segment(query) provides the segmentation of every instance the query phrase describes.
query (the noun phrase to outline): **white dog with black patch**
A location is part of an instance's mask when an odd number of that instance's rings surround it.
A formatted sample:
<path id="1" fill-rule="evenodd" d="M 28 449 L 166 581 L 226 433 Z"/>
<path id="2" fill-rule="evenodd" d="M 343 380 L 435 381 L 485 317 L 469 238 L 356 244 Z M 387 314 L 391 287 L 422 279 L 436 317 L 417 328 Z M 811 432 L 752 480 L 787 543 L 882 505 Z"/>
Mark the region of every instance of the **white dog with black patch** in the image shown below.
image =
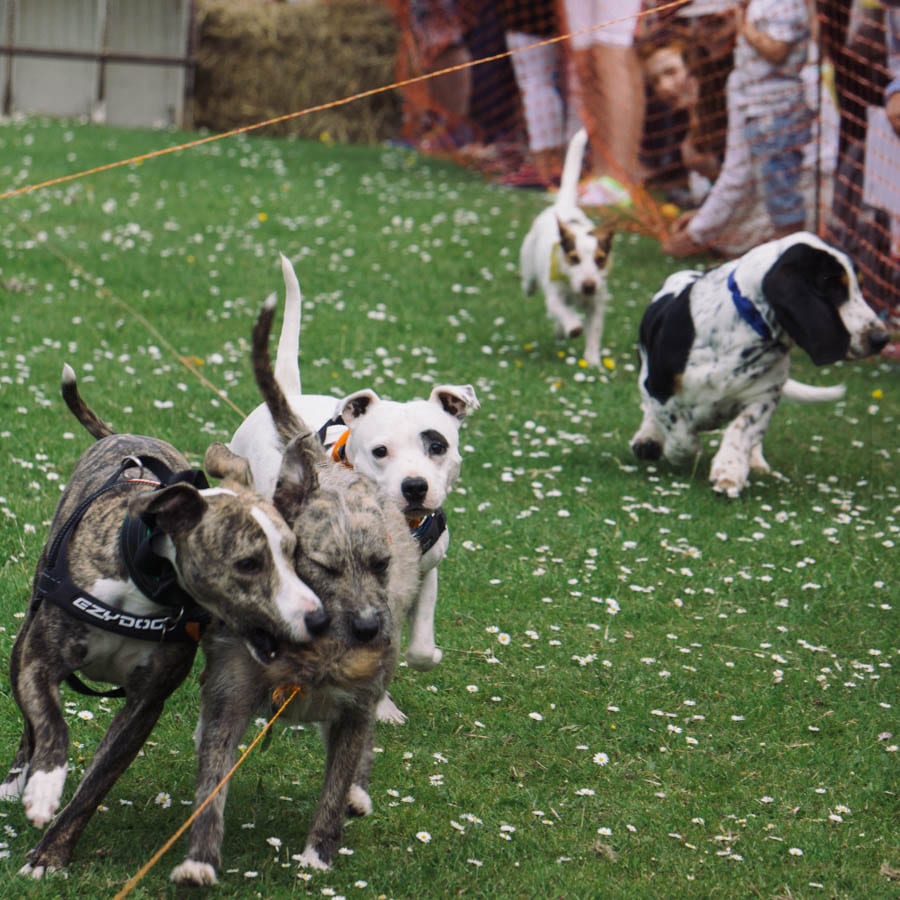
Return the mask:
<path id="1" fill-rule="evenodd" d="M 557 338 L 573 338 L 585 333 L 585 361 L 591 365 L 599 365 L 604 318 L 609 296 L 606 280 L 615 229 L 604 225 L 596 226 L 578 205 L 577 188 L 587 141 L 587 132 L 581 128 L 572 138 L 567 149 L 559 190 L 553 204 L 537 216 L 523 242 L 520 255 L 522 289 L 528 295 L 534 294 L 538 287 L 543 291 L 547 315 L 555 321 Z"/>
<path id="2" fill-rule="evenodd" d="M 285 283 L 285 310 L 275 363 L 275 377 L 295 414 L 318 433 L 336 462 L 349 465 L 378 484 L 385 496 L 399 506 L 421 548 L 420 571 L 422 579 L 419 595 L 409 614 L 410 635 L 405 657 L 411 667 L 428 671 L 440 662 L 443 653 L 435 644 L 434 619 L 438 590 L 437 566 L 447 553 L 450 537 L 442 507 L 460 472 L 459 429 L 467 415 L 480 407 L 472 385 L 440 385 L 433 388 L 428 399 L 403 402 L 383 400 L 371 389 L 360 390 L 340 400 L 332 396 L 303 394 L 298 361 L 302 307 L 300 286 L 290 261 L 282 255 L 282 270 Z M 257 489 L 266 497 L 273 496 L 284 449 L 265 403 L 253 410 L 234 434 L 229 447 L 249 461 Z M 386 696 L 378 708 L 378 718 L 384 721 L 403 722 L 406 716 Z"/>
<path id="3" fill-rule="evenodd" d="M 760 245 L 739 258 L 705 272 L 682 271 L 669 276 L 644 313 L 639 332 L 640 376 L 643 420 L 630 445 L 637 458 L 649 460 L 664 458 L 675 465 L 690 465 L 700 452 L 699 432 L 725 428 L 710 469 L 710 480 L 714 491 L 736 498 L 747 485 L 749 471 L 769 472 L 762 445 L 769 424 L 781 398 L 810 403 L 843 397 L 843 387 L 814 387 L 789 379 L 791 347 L 800 346 L 818 366 L 879 354 L 889 335 L 863 296 L 848 256 L 810 233 L 800 232 Z"/>

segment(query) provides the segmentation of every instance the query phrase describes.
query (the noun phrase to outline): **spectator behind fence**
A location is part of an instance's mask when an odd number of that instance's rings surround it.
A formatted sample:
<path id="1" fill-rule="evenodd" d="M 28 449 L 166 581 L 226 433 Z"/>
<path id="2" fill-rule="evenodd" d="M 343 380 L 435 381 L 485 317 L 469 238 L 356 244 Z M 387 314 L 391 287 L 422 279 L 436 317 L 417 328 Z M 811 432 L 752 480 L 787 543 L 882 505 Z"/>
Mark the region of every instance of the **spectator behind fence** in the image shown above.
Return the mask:
<path id="1" fill-rule="evenodd" d="M 580 199 L 584 205 L 599 206 L 631 203 L 628 185 L 640 183 L 639 152 L 644 119 L 645 99 L 642 74 L 634 43 L 635 28 L 641 9 L 641 0 L 564 0 L 567 29 L 572 34 L 571 47 L 577 81 L 578 109 L 590 138 L 592 177 L 584 187 Z"/>
<path id="2" fill-rule="evenodd" d="M 398 48 L 401 61 L 398 74 L 401 78 L 434 72 L 457 66 L 462 67 L 445 74 L 407 87 L 404 112 L 406 136 L 427 152 L 445 151 L 457 148 L 473 140 L 469 119 L 472 90 L 471 69 L 464 66 L 472 60 L 464 39 L 465 25 L 455 0 L 390 0 L 389 4 L 403 31 L 404 39 Z"/>
<path id="3" fill-rule="evenodd" d="M 570 136 L 580 125 L 571 104 L 567 103 L 566 74 L 563 70 L 564 53 L 560 43 L 531 46 L 560 34 L 556 0 L 504 0 L 502 7 L 506 44 L 511 53 L 511 60 L 521 100 L 529 148 L 530 159 L 522 168 L 501 180 L 504 184 L 530 186 L 558 184 L 562 164 L 563 150 Z"/>
<path id="4" fill-rule="evenodd" d="M 867 114 L 868 124 L 855 139 L 851 138 L 842 154 L 834 195 L 833 213 L 828 225 L 828 238 L 851 256 L 860 274 L 867 300 L 887 318 L 896 322 L 900 319 L 900 200 L 895 186 L 897 169 L 900 165 L 900 3 L 896 0 L 885 11 L 885 33 L 887 62 L 891 79 L 884 91 L 883 107 L 870 107 Z M 900 356 L 900 348 L 894 342 L 883 352 L 888 355 Z"/>
<path id="5" fill-rule="evenodd" d="M 697 72 L 699 65 L 691 61 L 696 57 L 683 37 L 667 30 L 655 34 L 639 43 L 638 52 L 650 93 L 642 157 L 648 170 L 647 183 L 667 190 L 667 198 L 683 207 L 694 208 L 702 201 L 720 172 L 725 146 L 724 77 L 719 85 L 722 101 L 722 117 L 704 115 L 700 102 L 701 94 L 709 95 L 714 85 L 702 82 Z"/>
<path id="6" fill-rule="evenodd" d="M 758 241 L 803 229 L 807 219 L 804 196 L 800 186 L 804 148 L 811 140 L 814 115 L 806 103 L 802 71 L 808 56 L 810 29 L 809 14 L 804 0 L 750 0 L 736 7 L 737 34 L 734 68 L 727 82 L 728 130 L 723 167 L 708 197 L 696 213 L 687 213 L 677 219 L 662 248 L 672 256 L 687 256 L 707 248 L 716 249 L 727 243 L 729 227 L 741 227 L 740 209 L 758 191 L 763 197 L 769 217 L 768 234 L 759 234 Z"/>

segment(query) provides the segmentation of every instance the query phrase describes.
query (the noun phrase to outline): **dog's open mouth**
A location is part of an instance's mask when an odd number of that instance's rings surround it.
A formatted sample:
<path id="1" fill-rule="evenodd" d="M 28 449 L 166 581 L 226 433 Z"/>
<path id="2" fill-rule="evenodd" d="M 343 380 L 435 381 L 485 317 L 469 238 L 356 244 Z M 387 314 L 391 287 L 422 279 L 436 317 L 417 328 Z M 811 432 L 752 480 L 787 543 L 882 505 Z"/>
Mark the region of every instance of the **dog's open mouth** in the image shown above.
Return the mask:
<path id="1" fill-rule="evenodd" d="M 262 665 L 266 665 L 275 661 L 279 652 L 279 642 L 272 634 L 260 628 L 256 628 L 244 633 L 244 639 L 245 643 L 252 656 Z"/>

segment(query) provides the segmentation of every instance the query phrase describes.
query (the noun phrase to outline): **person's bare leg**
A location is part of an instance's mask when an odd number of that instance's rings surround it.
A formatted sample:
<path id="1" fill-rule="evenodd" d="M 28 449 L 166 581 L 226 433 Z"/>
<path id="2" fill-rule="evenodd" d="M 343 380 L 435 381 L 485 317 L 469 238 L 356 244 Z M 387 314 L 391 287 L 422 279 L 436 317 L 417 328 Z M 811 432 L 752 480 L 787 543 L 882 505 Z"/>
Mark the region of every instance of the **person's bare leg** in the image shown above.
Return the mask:
<path id="1" fill-rule="evenodd" d="M 468 67 L 431 79 L 430 84 L 432 96 L 436 103 L 455 118 L 462 119 L 469 115 L 472 85 L 471 71 Z M 471 57 L 466 47 L 452 46 L 441 52 L 433 61 L 431 72 L 471 62 Z"/>
<path id="2" fill-rule="evenodd" d="M 645 110 L 645 97 L 642 70 L 634 47 L 627 47 L 596 44 L 590 49 L 592 70 L 594 74 L 594 91 L 583 90 L 583 108 L 589 109 L 589 118 L 595 121 L 598 132 L 594 146 L 598 149 L 593 158 L 594 174 L 600 176 L 606 174 L 627 184 L 639 183 L 639 153 Z"/>

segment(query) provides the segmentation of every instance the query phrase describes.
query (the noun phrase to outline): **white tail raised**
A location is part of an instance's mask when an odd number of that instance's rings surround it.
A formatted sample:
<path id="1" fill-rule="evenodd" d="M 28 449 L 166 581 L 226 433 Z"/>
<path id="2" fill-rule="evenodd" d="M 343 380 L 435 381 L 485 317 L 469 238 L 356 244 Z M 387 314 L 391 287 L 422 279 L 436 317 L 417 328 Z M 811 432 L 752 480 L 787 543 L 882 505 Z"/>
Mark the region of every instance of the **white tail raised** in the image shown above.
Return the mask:
<path id="1" fill-rule="evenodd" d="M 282 326 L 279 339 L 274 369 L 275 379 L 285 394 L 289 396 L 298 396 L 301 392 L 301 383 L 298 357 L 302 310 L 302 296 L 299 282 L 292 265 L 285 255 L 281 253 L 281 264 L 285 287 L 285 303 Z"/>

